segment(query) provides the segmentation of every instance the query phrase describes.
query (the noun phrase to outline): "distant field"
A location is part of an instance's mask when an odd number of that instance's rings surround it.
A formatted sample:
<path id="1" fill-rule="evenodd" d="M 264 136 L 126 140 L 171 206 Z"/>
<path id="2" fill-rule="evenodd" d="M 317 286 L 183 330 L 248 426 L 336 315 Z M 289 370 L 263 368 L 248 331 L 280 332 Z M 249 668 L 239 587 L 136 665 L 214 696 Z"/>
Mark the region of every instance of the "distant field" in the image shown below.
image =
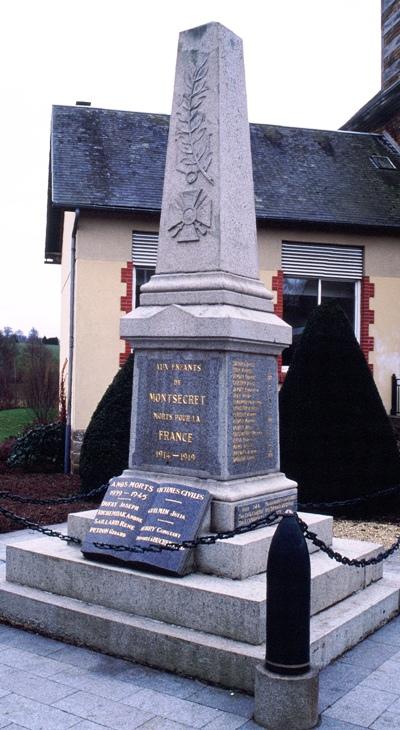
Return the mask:
<path id="1" fill-rule="evenodd" d="M 33 410 L 26 408 L 17 408 L 19 409 L 0 410 L 0 443 L 10 436 L 15 436 L 21 433 L 24 428 L 35 420 L 35 416 Z"/>
<path id="2" fill-rule="evenodd" d="M 21 362 L 25 356 L 26 351 L 27 347 L 27 342 L 21 342 L 17 344 L 17 348 L 18 358 Z M 46 345 L 52 354 L 53 358 L 57 361 L 59 360 L 59 345 Z"/>

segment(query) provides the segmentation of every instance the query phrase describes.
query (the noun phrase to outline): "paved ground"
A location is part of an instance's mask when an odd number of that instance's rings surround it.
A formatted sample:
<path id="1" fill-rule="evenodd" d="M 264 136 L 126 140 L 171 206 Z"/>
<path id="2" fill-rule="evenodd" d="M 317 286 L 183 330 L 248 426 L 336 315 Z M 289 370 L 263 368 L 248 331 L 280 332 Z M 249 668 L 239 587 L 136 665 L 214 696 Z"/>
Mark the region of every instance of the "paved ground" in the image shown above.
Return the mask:
<path id="1" fill-rule="evenodd" d="M 89 650 L 72 646 L 0 624 L 0 727 L 9 730 L 63 730 L 69 728 L 76 730 L 132 730 L 136 728 L 151 730 L 186 730 L 196 728 L 211 730 L 257 730 L 258 726 L 251 720 L 254 705 L 253 698 L 240 692 L 218 689 L 198 681 L 143 667 L 137 664 L 105 656 Z M 320 673 L 321 730 L 361 730 L 367 728 L 378 730 L 400 730 L 400 615 Z M 0 536 L 0 571 L 4 570 L 5 544 L 27 538 L 31 533 L 26 531 Z M 387 565 L 387 570 L 400 572 L 400 556 L 396 555 Z"/>

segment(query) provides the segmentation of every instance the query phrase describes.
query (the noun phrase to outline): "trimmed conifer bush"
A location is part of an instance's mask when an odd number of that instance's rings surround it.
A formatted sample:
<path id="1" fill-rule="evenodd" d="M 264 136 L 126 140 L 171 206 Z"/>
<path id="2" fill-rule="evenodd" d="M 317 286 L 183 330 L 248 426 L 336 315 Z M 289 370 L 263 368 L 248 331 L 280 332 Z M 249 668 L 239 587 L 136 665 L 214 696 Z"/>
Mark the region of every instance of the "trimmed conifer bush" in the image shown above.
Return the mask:
<path id="1" fill-rule="evenodd" d="M 374 382 L 373 377 L 348 320 L 342 309 L 336 304 L 324 304 L 317 308 L 309 319 L 280 393 L 281 469 L 299 484 L 299 502 L 328 502 L 371 494 L 380 490 L 400 484 L 400 459 L 391 425 Z M 394 505 L 393 498 L 368 500 L 368 507 L 332 509 L 328 507 L 327 512 L 353 515 L 368 512 L 383 512 Z"/>
<path id="2" fill-rule="evenodd" d="M 133 371 L 134 358 L 132 354 L 125 364 L 119 371 L 110 385 L 105 392 L 93 414 L 84 436 L 80 457 L 79 470 L 82 482 L 82 491 L 86 492 L 108 482 L 111 477 L 120 475 L 128 465 Z"/>

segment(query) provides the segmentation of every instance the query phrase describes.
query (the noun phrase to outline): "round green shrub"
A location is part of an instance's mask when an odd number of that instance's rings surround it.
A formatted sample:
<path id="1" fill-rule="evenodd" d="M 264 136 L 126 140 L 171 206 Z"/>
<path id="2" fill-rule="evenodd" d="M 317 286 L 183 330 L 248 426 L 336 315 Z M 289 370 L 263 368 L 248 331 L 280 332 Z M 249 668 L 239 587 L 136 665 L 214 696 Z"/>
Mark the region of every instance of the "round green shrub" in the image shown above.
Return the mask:
<path id="1" fill-rule="evenodd" d="M 79 471 L 81 478 L 82 491 L 86 492 L 108 482 L 111 477 L 120 475 L 124 469 L 128 467 L 132 388 L 134 358 L 132 354 L 125 364 L 119 371 L 110 385 L 107 389 L 93 414 L 85 433 L 80 454 Z"/>
<path id="2" fill-rule="evenodd" d="M 65 424 L 59 421 L 53 423 L 35 426 L 26 431 L 23 435 L 16 439 L 15 443 L 7 460 L 7 467 L 22 469 L 27 472 L 62 472 L 64 464 L 64 454 Z"/>
<path id="3" fill-rule="evenodd" d="M 400 460 L 391 426 L 367 363 L 345 314 L 337 304 L 324 304 L 317 308 L 309 319 L 280 393 L 281 469 L 299 484 L 299 502 L 328 502 L 366 495 L 400 484 Z M 369 511 L 382 512 L 393 505 L 393 499 L 369 499 Z M 354 514 L 365 510 L 341 509 L 336 512 Z"/>

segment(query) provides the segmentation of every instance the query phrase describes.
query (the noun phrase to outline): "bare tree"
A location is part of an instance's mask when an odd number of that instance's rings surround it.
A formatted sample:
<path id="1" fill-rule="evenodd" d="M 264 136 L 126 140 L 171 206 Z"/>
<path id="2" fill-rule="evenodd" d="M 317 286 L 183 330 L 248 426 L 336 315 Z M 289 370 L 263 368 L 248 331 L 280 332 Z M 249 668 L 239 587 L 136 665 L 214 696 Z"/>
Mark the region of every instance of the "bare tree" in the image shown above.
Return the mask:
<path id="1" fill-rule="evenodd" d="M 25 363 L 25 395 L 28 406 L 33 409 L 39 422 L 44 423 L 49 421 L 54 411 L 57 407 L 58 397 L 58 365 L 52 354 L 51 350 L 41 341 L 36 330 L 32 329 L 30 333 L 26 344 Z"/>
<path id="2" fill-rule="evenodd" d="M 15 407 L 17 398 L 16 388 L 17 378 L 17 343 L 11 327 L 6 327 L 0 331 L 0 408 L 11 408 Z"/>

